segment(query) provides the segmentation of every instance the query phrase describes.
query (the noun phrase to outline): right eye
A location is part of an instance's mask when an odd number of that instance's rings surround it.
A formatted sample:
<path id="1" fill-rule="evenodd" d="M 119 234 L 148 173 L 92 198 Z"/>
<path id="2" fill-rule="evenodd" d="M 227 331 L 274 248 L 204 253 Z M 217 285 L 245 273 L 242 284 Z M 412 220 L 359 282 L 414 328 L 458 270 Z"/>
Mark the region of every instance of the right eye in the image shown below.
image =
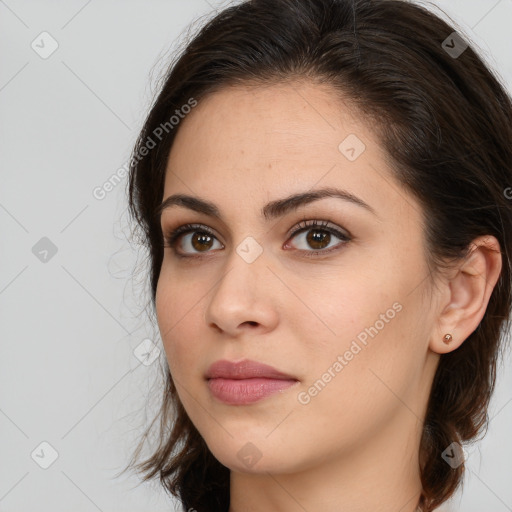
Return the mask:
<path id="1" fill-rule="evenodd" d="M 165 246 L 170 247 L 177 256 L 182 257 L 194 257 L 210 251 L 216 240 L 220 244 L 211 230 L 206 226 L 199 224 L 186 224 L 178 227 L 164 236 Z"/>

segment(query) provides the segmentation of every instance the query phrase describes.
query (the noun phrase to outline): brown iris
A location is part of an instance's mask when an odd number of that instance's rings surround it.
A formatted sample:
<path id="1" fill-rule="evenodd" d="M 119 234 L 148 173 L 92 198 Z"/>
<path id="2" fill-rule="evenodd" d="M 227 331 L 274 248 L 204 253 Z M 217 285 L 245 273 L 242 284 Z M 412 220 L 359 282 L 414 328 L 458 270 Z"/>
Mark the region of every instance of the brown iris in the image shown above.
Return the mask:
<path id="1" fill-rule="evenodd" d="M 318 249 L 322 249 L 329 244 L 330 240 L 330 233 L 324 230 L 314 229 L 309 230 L 306 238 L 311 247 Z M 326 245 L 322 246 L 317 246 L 324 244 L 327 239 Z"/>
<path id="2" fill-rule="evenodd" d="M 195 250 L 201 251 L 210 249 L 213 241 L 213 237 L 207 233 L 201 232 L 197 232 L 192 235 L 191 242 Z"/>

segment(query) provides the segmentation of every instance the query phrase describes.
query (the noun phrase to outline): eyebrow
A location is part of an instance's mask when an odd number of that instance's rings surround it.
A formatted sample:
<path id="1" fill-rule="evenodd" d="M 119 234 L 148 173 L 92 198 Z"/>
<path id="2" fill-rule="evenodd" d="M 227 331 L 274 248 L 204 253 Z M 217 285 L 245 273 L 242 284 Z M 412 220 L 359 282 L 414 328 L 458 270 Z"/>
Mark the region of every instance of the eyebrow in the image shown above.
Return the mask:
<path id="1" fill-rule="evenodd" d="M 306 192 L 294 194 L 285 198 L 272 201 L 266 204 L 261 210 L 261 214 L 264 219 L 268 221 L 275 219 L 296 210 L 301 206 L 326 198 L 338 198 L 356 205 L 367 210 L 376 216 L 378 216 L 374 209 L 360 198 L 345 190 L 329 187 Z M 182 194 L 176 194 L 168 197 L 157 207 L 156 212 L 157 218 L 160 218 L 164 211 L 174 206 L 180 206 L 211 217 L 221 220 L 222 216 L 218 207 L 213 203 L 200 198 Z"/>

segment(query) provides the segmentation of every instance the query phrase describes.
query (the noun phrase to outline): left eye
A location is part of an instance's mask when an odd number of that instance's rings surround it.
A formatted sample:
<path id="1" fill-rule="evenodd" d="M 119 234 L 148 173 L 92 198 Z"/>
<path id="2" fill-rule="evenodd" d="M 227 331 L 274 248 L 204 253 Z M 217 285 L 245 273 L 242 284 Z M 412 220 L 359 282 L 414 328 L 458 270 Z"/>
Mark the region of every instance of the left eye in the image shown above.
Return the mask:
<path id="1" fill-rule="evenodd" d="M 349 236 L 332 227 L 329 227 L 325 224 L 321 224 L 313 223 L 312 225 L 308 225 L 296 231 L 292 234 L 291 238 L 297 238 L 303 245 L 295 248 L 309 252 L 311 252 L 311 248 L 315 254 L 322 252 L 329 252 L 332 248 L 344 244 L 336 243 L 329 245 L 334 241 L 333 237 L 345 243 L 351 240 Z"/>

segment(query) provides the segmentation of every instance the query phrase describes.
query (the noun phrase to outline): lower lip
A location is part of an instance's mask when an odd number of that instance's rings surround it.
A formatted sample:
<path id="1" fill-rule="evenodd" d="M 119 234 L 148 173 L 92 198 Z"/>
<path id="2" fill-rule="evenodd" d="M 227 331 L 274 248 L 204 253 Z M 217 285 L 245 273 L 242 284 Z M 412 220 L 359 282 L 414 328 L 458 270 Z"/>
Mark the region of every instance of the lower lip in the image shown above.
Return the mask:
<path id="1" fill-rule="evenodd" d="M 208 380 L 208 385 L 211 392 L 215 397 L 226 404 L 235 405 L 243 405 L 252 403 L 284 390 L 299 382 L 295 380 L 286 380 L 266 378 L 234 379 L 215 378 Z"/>

